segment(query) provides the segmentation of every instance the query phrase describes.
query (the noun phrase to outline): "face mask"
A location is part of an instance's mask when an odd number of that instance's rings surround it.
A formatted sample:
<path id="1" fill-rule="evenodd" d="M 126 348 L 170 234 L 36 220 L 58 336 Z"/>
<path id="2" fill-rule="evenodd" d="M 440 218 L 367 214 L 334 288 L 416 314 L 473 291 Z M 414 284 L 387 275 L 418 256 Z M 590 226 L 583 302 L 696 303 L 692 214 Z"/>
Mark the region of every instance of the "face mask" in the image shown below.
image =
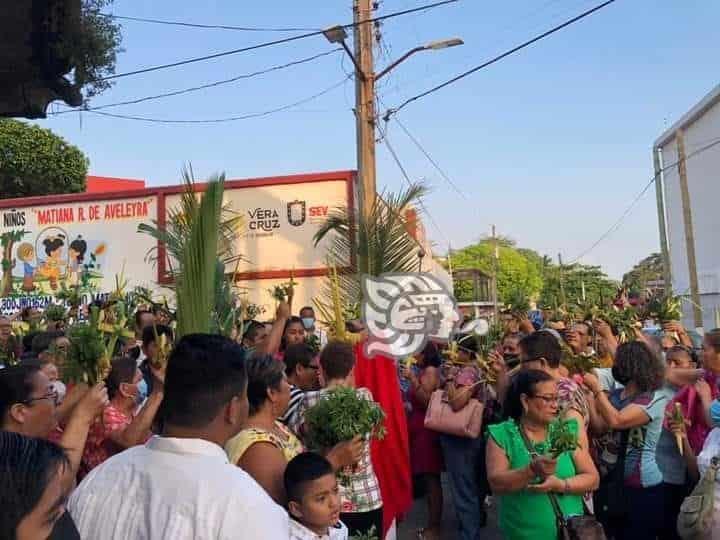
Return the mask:
<path id="1" fill-rule="evenodd" d="M 59 405 L 63 401 L 67 391 L 66 386 L 62 381 L 57 380 L 52 383 L 52 390 L 57 394 L 56 400 L 56 404 Z"/>
<path id="2" fill-rule="evenodd" d="M 142 404 L 148 396 L 148 388 L 145 379 L 142 379 L 137 386 L 137 393 L 135 397 L 137 406 L 138 405 Z"/>
<path id="3" fill-rule="evenodd" d="M 312 329 L 316 320 L 312 317 L 305 317 L 303 318 L 302 319 L 302 323 L 305 329 L 308 330 Z"/>

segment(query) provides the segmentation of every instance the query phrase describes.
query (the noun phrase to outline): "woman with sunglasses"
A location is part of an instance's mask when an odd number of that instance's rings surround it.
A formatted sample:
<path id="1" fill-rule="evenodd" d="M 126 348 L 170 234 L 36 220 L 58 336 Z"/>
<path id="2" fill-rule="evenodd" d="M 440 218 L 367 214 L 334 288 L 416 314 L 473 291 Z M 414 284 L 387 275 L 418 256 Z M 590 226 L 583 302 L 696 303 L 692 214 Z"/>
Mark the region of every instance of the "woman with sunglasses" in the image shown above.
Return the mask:
<path id="1" fill-rule="evenodd" d="M 549 494 L 553 494 L 564 517 L 584 514 L 582 495 L 597 488 L 600 478 L 586 446 L 581 444 L 572 452 L 565 452 L 554 458 L 550 455 L 549 434 L 558 418 L 558 384 L 550 374 L 540 370 L 526 369 L 515 375 L 506 397 L 505 412 L 508 418 L 505 422 L 487 427 L 490 435 L 486 456 L 489 482 L 494 494 L 499 500 L 499 522 L 504 538 L 509 540 L 554 539 L 558 537 L 555 512 Z M 580 428 L 576 420 L 568 419 L 570 427 L 576 436 Z"/>
<path id="2" fill-rule="evenodd" d="M 618 348 L 612 372 L 614 379 L 625 387 L 607 394 L 594 374 L 584 374 L 584 383 L 591 393 L 589 401 L 593 417 L 599 420 L 594 427 L 602 433 L 610 431 L 613 436 L 612 443 L 605 447 L 600 457 L 609 472 L 602 480 L 601 490 L 596 494 L 595 507 L 607 531 L 618 539 L 653 540 L 662 534 L 663 519 L 648 519 L 649 516 L 663 516 L 665 495 L 663 488 L 663 475 L 658 465 L 656 453 L 662 429 L 668 397 L 659 391 L 664 381 L 665 367 L 660 358 L 644 342 L 634 341 L 622 345 Z M 619 458 L 624 459 L 624 470 L 613 473 Z M 619 456 L 625 447 L 624 456 Z"/>

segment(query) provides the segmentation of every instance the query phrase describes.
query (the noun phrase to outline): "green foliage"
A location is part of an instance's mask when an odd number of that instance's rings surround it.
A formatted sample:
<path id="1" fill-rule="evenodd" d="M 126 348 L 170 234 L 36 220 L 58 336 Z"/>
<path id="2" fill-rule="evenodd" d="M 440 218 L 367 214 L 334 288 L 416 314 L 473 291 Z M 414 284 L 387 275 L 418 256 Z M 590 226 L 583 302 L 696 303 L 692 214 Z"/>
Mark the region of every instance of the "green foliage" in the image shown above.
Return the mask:
<path id="1" fill-rule="evenodd" d="M 648 282 L 663 280 L 664 265 L 662 257 L 659 253 L 654 253 L 639 262 L 627 273 L 623 276 L 622 285 L 633 291 L 642 291 L 648 288 Z"/>
<path id="2" fill-rule="evenodd" d="M 308 334 L 305 339 L 305 343 L 311 352 L 315 355 L 319 354 L 320 350 L 320 339 L 317 335 L 313 334 Z"/>
<path id="3" fill-rule="evenodd" d="M 68 315 L 65 307 L 59 304 L 49 304 L 44 311 L 44 316 L 46 320 L 50 322 L 54 322 L 65 321 Z"/>
<path id="4" fill-rule="evenodd" d="M 537 296 L 543 285 L 542 275 L 538 267 L 517 249 L 506 242 L 499 242 L 498 251 L 498 274 L 497 279 L 499 300 L 503 301 L 517 292 L 527 297 Z M 479 243 L 451 252 L 452 263 L 453 269 L 478 269 L 489 275 L 493 274 L 494 244 L 492 239 L 483 239 Z M 464 284 L 455 290 L 455 294 L 458 301 L 472 301 L 472 285 L 467 282 L 459 282 Z"/>
<path id="5" fill-rule="evenodd" d="M 69 328 L 68 335 L 70 346 L 64 370 L 69 380 L 73 382 L 93 385 L 105 378 L 109 363 L 109 358 L 105 357 L 106 351 L 104 336 L 100 328 L 99 319 L 100 315 L 97 307 L 92 307 L 89 321 L 82 323 L 78 323 Z"/>
<path id="6" fill-rule="evenodd" d="M 177 339 L 188 333 L 219 333 L 230 336 L 235 326 L 238 300 L 234 290 L 234 275 L 225 275 L 227 264 L 237 263 L 241 258 L 235 255 L 234 249 L 241 217 L 223 204 L 225 175 L 214 176 L 210 179 L 204 192 L 200 196 L 195 190 L 192 169 L 183 170 L 183 180 L 186 188 L 182 195 L 179 207 L 170 210 L 166 228 L 160 228 L 157 222 L 139 225 L 138 231 L 149 235 L 163 243 L 167 249 L 169 266 L 177 301 Z M 151 258 L 158 256 L 155 251 Z"/>
<path id="7" fill-rule="evenodd" d="M 367 532 L 363 533 L 359 533 L 356 535 L 350 536 L 348 540 L 377 540 L 379 539 L 377 530 L 374 524 Z"/>
<path id="8" fill-rule="evenodd" d="M 27 123 L 9 119 L 0 119 L 0 198 L 8 198 L 81 192 L 85 190 L 88 166 L 89 162 L 81 151 L 50 131 Z"/>
<path id="9" fill-rule="evenodd" d="M 81 11 L 80 32 L 69 40 L 66 51 L 74 68 L 74 82 L 76 86 L 82 87 L 86 101 L 111 87 L 114 81 L 102 80 L 115 73 L 116 67 L 117 54 L 124 51 L 121 47 L 122 38 L 121 27 L 113 18 L 105 16 L 101 11 L 105 8 L 112 5 L 113 0 L 82 0 Z"/>
<path id="10" fill-rule="evenodd" d="M 569 306 L 590 305 L 596 305 L 603 306 L 608 304 L 614 299 L 618 284 L 610 279 L 598 266 L 590 266 L 577 264 L 562 267 L 562 271 L 558 265 L 547 266 L 542 291 L 539 302 L 542 307 L 552 309 L 565 304 Z M 561 283 L 564 290 L 564 298 L 562 292 Z M 583 286 L 585 294 L 583 299 Z"/>
<path id="11" fill-rule="evenodd" d="M 321 225 L 314 238 L 315 246 L 328 236 L 330 240 L 327 253 L 328 265 L 338 268 L 339 286 L 348 310 L 354 311 L 361 299 L 360 283 L 358 277 L 363 275 L 378 276 L 384 273 L 416 270 L 418 246 L 408 231 L 405 219 L 405 212 L 415 204 L 428 192 L 422 184 L 414 184 L 397 194 L 378 194 L 368 215 L 356 214 L 354 224 L 346 208 L 337 208 L 331 211 L 325 223 Z M 333 284 L 327 279 L 319 302 L 315 302 L 317 306 L 324 304 L 328 311 L 332 311 Z M 355 262 L 354 272 L 345 272 L 340 270 Z"/>
<path id="12" fill-rule="evenodd" d="M 577 435 L 569 427 L 569 422 L 575 422 L 575 419 L 571 420 L 559 419 L 550 425 L 548 437 L 550 446 L 550 451 L 553 458 L 556 458 L 565 452 L 574 452 L 579 445 Z"/>
<path id="13" fill-rule="evenodd" d="M 307 441 L 309 448 L 317 450 L 332 447 L 341 442 L 350 440 L 357 435 L 380 438 L 384 437 L 385 429 L 382 423 L 386 415 L 378 404 L 360 397 L 354 388 L 344 387 L 337 387 L 324 394 L 318 403 L 308 410 L 305 415 L 305 425 L 307 429 Z"/>

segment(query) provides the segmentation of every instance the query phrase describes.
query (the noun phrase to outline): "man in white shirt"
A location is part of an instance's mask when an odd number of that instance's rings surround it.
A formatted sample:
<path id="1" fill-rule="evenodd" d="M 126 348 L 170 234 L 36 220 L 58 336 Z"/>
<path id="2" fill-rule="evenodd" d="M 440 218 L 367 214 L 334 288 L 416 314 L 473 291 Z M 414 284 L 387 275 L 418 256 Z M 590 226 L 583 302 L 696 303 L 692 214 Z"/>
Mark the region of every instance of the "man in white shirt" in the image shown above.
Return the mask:
<path id="1" fill-rule="evenodd" d="M 197 334 L 184 337 L 174 349 L 169 361 L 166 375 L 164 401 L 158 414 L 162 423 L 162 434 L 151 439 L 146 445 L 134 447 L 111 458 L 90 473 L 71 496 L 68 508 L 78 527 L 82 538 L 104 540 L 180 540 L 283 539 L 288 537 L 288 516 L 249 475 L 229 462 L 223 448 L 226 442 L 240 431 L 248 413 L 245 365 L 240 346 L 221 336 Z"/>

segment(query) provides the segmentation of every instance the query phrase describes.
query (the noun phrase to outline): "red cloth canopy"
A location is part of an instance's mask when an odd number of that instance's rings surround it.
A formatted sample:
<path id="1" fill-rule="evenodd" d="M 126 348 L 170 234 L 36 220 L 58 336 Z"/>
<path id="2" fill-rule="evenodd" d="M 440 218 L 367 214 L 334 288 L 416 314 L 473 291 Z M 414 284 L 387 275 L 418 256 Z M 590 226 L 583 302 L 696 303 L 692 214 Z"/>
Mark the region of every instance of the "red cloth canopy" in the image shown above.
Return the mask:
<path id="1" fill-rule="evenodd" d="M 364 343 L 360 343 L 355 346 L 356 362 L 354 374 L 357 388 L 364 387 L 370 390 L 375 400 L 383 409 L 386 415 L 385 423 L 386 433 L 384 440 L 374 440 L 371 449 L 371 458 L 379 482 L 383 503 L 383 538 L 394 520 L 408 511 L 412 505 L 412 479 L 409 455 L 409 440 L 406 415 L 401 396 L 396 364 L 393 359 L 382 356 L 367 357 L 364 352 Z"/>

